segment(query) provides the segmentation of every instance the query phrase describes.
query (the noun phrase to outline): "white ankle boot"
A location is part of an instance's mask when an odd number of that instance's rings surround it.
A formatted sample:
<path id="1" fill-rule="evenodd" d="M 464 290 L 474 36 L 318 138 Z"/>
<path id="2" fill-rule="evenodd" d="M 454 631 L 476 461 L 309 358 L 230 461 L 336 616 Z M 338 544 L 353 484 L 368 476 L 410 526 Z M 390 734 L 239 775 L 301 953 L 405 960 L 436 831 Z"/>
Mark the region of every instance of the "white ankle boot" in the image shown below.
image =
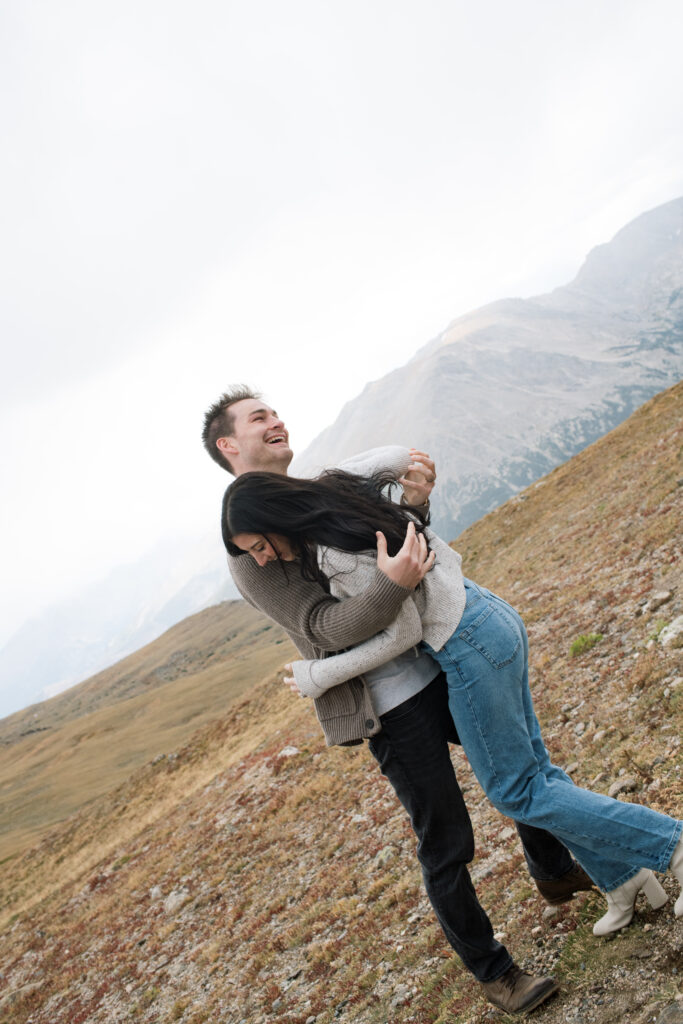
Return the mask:
<path id="1" fill-rule="evenodd" d="M 669 865 L 669 869 L 677 879 L 681 887 L 681 892 L 674 906 L 674 912 L 677 917 L 683 917 L 683 837 L 681 837 L 674 851 Z"/>
<path id="2" fill-rule="evenodd" d="M 633 916 L 635 903 L 638 893 L 642 891 L 653 909 L 659 909 L 667 900 L 666 893 L 650 869 L 642 868 L 636 875 L 614 890 L 605 894 L 608 905 L 608 912 L 596 922 L 593 928 L 593 935 L 603 936 L 619 930 L 629 924 Z M 683 845 L 679 842 L 680 851 L 681 871 L 683 876 Z M 671 869 L 676 873 L 672 858 Z M 680 911 L 683 913 L 683 903 Z"/>

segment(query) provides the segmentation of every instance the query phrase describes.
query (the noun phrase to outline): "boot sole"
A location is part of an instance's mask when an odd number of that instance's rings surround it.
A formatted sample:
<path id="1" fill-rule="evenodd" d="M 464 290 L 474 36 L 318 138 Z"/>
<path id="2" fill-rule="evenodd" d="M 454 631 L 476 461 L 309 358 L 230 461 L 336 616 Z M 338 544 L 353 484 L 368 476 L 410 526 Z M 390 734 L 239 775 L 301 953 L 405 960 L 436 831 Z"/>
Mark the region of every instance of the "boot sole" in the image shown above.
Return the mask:
<path id="1" fill-rule="evenodd" d="M 596 891 L 595 886 L 590 889 L 578 889 L 569 894 L 554 898 L 542 897 L 546 903 L 552 906 L 556 906 L 561 905 L 572 900 L 581 892 L 591 892 Z"/>
<path id="2" fill-rule="evenodd" d="M 538 994 L 532 1002 L 521 1008 L 517 1012 L 525 1014 L 529 1013 L 559 991 L 559 983 L 553 981 L 547 989 Z"/>

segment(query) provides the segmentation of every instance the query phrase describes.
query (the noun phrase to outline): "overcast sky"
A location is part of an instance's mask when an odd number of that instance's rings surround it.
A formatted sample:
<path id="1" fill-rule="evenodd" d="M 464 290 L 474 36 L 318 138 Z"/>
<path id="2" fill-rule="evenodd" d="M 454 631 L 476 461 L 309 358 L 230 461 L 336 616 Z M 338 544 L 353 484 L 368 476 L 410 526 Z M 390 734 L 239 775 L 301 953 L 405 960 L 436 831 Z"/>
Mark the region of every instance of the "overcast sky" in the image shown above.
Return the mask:
<path id="1" fill-rule="evenodd" d="M 573 278 L 586 253 L 640 213 L 683 193 L 683 7 L 678 0 L 517 0 L 419 0 L 249 0 L 163 0 L 5 0 L 0 14 L 2 295 L 2 494 L 0 643 L 29 615 L 166 538 L 207 528 L 228 479 L 202 452 L 199 439 L 203 410 L 231 382 L 259 385 L 284 416 L 300 451 L 367 382 L 398 366 L 460 314 L 497 297 L 537 294 Z"/>

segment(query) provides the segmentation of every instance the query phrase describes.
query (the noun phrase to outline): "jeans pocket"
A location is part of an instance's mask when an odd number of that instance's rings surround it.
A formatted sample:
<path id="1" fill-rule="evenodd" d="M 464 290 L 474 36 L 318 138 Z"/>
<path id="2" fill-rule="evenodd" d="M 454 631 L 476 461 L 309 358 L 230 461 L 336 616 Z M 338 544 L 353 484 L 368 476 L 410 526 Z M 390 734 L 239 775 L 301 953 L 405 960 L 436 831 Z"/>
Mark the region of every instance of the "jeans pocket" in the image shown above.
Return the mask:
<path id="1" fill-rule="evenodd" d="M 481 654 L 496 669 L 501 668 L 511 663 L 518 654 L 522 641 L 520 633 L 514 620 L 487 600 L 481 613 L 464 629 L 458 633 L 459 638 Z"/>

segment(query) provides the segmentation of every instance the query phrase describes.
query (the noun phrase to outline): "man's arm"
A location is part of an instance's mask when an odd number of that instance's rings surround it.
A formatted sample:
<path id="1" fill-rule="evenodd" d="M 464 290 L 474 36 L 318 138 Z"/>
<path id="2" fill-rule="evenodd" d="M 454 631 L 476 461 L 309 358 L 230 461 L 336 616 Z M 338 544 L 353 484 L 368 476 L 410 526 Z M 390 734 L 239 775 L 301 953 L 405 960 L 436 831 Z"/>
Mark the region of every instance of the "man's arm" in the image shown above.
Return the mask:
<path id="1" fill-rule="evenodd" d="M 238 557 L 229 557 L 229 565 L 234 581 L 245 600 L 284 627 L 299 647 L 298 639 L 304 641 L 304 648 L 312 646 L 325 651 L 336 652 L 362 642 L 387 627 L 396 616 L 411 590 L 396 583 L 376 568 L 367 588 L 362 594 L 340 600 L 327 593 L 320 584 L 302 579 L 297 564 L 288 565 L 278 561 L 259 567 L 250 555 Z"/>

